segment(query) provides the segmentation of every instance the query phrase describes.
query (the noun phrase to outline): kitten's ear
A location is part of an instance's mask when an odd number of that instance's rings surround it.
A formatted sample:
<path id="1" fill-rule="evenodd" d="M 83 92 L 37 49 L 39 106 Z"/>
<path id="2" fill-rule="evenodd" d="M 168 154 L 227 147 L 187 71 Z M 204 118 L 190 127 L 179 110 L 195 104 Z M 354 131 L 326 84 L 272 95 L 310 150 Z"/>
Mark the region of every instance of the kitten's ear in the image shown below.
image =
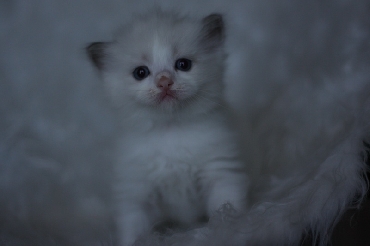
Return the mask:
<path id="1" fill-rule="evenodd" d="M 86 47 L 86 51 L 90 59 L 96 67 L 100 70 L 102 70 L 105 66 L 106 54 L 105 50 L 107 46 L 108 43 L 104 42 L 96 42 L 92 43 Z"/>
<path id="2" fill-rule="evenodd" d="M 215 14 L 217 13 L 206 16 L 202 21 L 203 26 L 201 30 L 201 39 L 202 45 L 204 45 L 207 49 L 212 50 L 219 47 L 223 44 L 224 38 L 224 24 L 223 19 L 221 14 Z"/>

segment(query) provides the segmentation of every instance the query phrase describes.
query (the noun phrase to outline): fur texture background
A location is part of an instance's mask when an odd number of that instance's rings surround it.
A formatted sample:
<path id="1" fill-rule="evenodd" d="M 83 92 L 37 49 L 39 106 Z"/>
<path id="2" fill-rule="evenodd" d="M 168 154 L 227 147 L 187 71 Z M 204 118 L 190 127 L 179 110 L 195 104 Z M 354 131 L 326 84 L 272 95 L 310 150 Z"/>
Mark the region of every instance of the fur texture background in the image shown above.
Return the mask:
<path id="1" fill-rule="evenodd" d="M 249 165 L 253 180 L 250 212 L 242 217 L 226 206 L 204 227 L 164 236 L 146 235 L 140 240 L 139 245 L 271 245 L 297 245 L 306 233 L 312 233 L 314 239 L 324 245 L 334 224 L 348 207 L 357 205 L 368 188 L 364 176 L 365 169 L 363 141 L 369 138 L 370 100 L 370 4 L 367 0 L 313 1 L 284 0 L 276 2 L 262 0 L 226 1 L 156 1 L 165 9 L 179 9 L 192 15 L 203 16 L 213 12 L 224 13 L 227 26 L 227 53 L 226 97 L 236 113 L 246 161 Z M 149 1 L 109 1 L 14 0 L 0 1 L 0 245 L 110 245 L 114 243 L 114 227 L 112 220 L 109 186 L 110 168 L 110 150 L 115 140 L 116 125 L 114 117 L 102 96 L 99 78 L 85 55 L 84 46 L 93 41 L 109 41 L 116 29 L 134 13 L 146 11 L 154 4 Z"/>

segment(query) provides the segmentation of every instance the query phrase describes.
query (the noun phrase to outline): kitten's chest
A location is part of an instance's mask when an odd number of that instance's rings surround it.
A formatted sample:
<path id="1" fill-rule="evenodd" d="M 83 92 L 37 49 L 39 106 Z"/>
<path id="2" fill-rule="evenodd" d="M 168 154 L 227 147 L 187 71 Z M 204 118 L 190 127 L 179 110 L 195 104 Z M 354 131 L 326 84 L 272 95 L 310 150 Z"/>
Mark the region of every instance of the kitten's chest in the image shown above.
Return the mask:
<path id="1" fill-rule="evenodd" d="M 155 175 L 162 176 L 178 173 L 182 173 L 184 175 L 192 175 L 200 168 L 201 164 L 204 160 L 205 155 L 202 153 L 207 144 L 203 135 L 205 134 L 197 131 L 172 129 L 171 128 L 161 131 L 156 131 L 141 135 L 128 134 L 122 143 L 121 148 L 123 160 L 126 163 L 125 166 L 134 166 L 147 171 L 141 170 L 145 173 L 154 178 Z"/>
<path id="2" fill-rule="evenodd" d="M 152 131 L 145 134 L 137 134 L 134 132 L 129 133 L 124 136 L 119 147 L 119 160 L 116 166 L 116 174 L 118 178 L 118 191 L 121 197 L 129 197 L 133 199 L 149 201 L 155 207 L 163 209 L 168 216 L 177 218 L 181 221 L 185 221 L 192 220 L 198 216 L 201 209 L 194 209 L 202 205 L 201 198 L 205 191 L 204 182 L 204 178 L 212 166 L 213 161 L 217 159 L 228 158 L 233 153 L 232 148 L 233 148 L 228 139 L 230 138 L 228 132 L 213 122 L 208 121 L 202 124 L 197 124 L 184 128 L 183 127 L 162 129 L 161 131 Z M 184 211 L 182 214 L 177 211 Z"/>
<path id="3" fill-rule="evenodd" d="M 160 197 L 167 204 L 172 205 L 180 203 L 185 205 L 189 203 L 192 204 L 198 199 L 199 191 L 199 186 L 198 181 L 202 171 L 202 167 L 205 160 L 205 156 L 201 147 L 205 145 L 205 138 L 195 131 L 178 131 L 170 129 L 166 131 L 153 132 L 143 135 L 128 134 L 122 142 L 121 149 L 121 157 L 117 173 L 120 177 L 120 181 L 124 187 L 130 187 L 133 183 L 136 187 L 140 187 L 144 194 L 148 194 L 152 201 L 157 201 Z"/>

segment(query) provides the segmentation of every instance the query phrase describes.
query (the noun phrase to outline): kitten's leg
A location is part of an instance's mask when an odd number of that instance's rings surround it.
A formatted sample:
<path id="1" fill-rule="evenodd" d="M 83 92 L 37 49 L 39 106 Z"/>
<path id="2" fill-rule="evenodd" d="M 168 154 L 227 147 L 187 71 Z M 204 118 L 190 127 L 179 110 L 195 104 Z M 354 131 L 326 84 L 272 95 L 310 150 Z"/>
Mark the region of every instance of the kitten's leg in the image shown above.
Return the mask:
<path id="1" fill-rule="evenodd" d="M 206 206 L 207 212 L 209 216 L 211 215 L 223 205 L 223 204 L 228 203 L 232 204 L 234 208 L 241 212 L 247 210 L 247 199 L 249 179 L 245 171 L 240 168 L 224 168 L 230 165 L 226 163 L 221 163 L 217 169 L 207 171 L 207 175 L 205 187 L 207 187 Z"/>
<path id="2" fill-rule="evenodd" d="M 119 246 L 128 246 L 133 244 L 137 239 L 140 235 L 148 231 L 150 227 L 150 221 L 148 215 L 144 209 L 138 204 L 121 204 L 117 224 L 118 228 L 118 232 Z"/>

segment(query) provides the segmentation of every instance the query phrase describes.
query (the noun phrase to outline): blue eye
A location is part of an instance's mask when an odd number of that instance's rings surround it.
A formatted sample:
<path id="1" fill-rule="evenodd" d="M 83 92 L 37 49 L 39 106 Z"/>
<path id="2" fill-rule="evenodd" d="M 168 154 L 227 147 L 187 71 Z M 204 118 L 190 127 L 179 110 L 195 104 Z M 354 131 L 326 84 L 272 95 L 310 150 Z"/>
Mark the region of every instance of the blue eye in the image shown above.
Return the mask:
<path id="1" fill-rule="evenodd" d="M 150 73 L 149 69 L 147 68 L 149 67 L 144 66 L 140 66 L 136 68 L 135 69 L 133 73 L 134 78 L 137 80 L 142 80 L 146 78 Z"/>
<path id="2" fill-rule="evenodd" d="M 175 64 L 175 68 L 178 70 L 183 71 L 189 71 L 191 68 L 192 63 L 191 60 L 185 58 L 181 58 L 177 60 Z"/>

